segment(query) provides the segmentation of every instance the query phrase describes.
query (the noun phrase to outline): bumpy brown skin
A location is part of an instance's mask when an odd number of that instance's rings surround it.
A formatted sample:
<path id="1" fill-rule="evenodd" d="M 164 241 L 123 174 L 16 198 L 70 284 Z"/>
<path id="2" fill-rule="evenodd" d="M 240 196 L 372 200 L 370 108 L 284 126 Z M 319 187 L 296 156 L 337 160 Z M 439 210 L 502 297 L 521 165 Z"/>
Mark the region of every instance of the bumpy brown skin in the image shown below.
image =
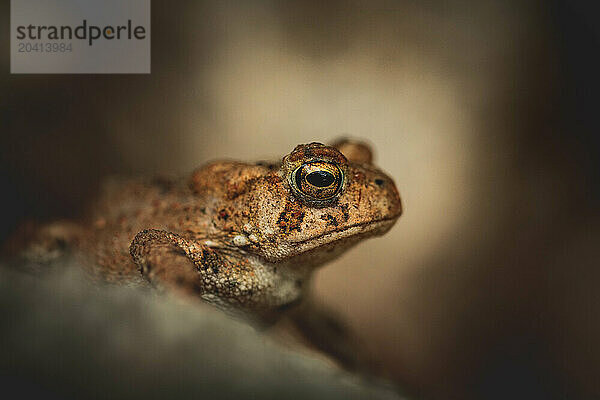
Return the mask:
<path id="1" fill-rule="evenodd" d="M 95 203 L 86 219 L 80 222 L 57 222 L 33 231 L 33 240 L 27 238 L 31 230 L 25 229 L 23 235 L 15 235 L 15 242 L 29 241 L 22 254 L 41 267 L 65 252 L 81 258 L 95 277 L 109 282 L 146 284 L 200 298 L 236 315 L 241 314 L 262 325 L 269 325 L 276 322 L 299 334 L 305 342 L 332 356 L 348 368 L 373 372 L 373 363 L 360 350 L 360 345 L 327 308 L 307 298 L 308 284 L 315 269 L 364 239 L 387 232 L 394 224 L 402 212 L 400 197 L 393 181 L 372 164 L 372 155 L 368 145 L 342 139 L 331 146 L 315 143 L 298 146 L 279 163 L 247 163 L 228 161 L 213 162 L 198 169 L 191 176 L 181 180 L 162 179 L 107 182 L 100 199 Z M 330 198 L 316 198 L 299 190 L 296 172 L 308 164 L 312 167 L 325 163 L 341 177 L 338 188 Z"/>
<path id="2" fill-rule="evenodd" d="M 393 181 L 381 171 L 372 165 L 370 151 L 366 145 L 349 141 L 340 141 L 333 147 L 315 143 L 298 146 L 278 164 L 223 161 L 211 163 L 195 171 L 189 178 L 179 181 L 160 179 L 147 182 L 133 181 L 108 185 L 103 196 L 95 207 L 88 222 L 66 228 L 69 244 L 81 254 L 91 259 L 96 274 L 109 281 L 126 282 L 142 276 L 156 286 L 185 292 L 221 306 L 259 313 L 266 313 L 300 301 L 313 271 L 363 239 L 388 232 L 401 213 L 401 201 Z M 315 161 L 333 162 L 346 176 L 336 197 L 315 205 L 292 187 L 291 175 L 298 166 Z M 345 151 L 347 158 L 337 149 Z"/>

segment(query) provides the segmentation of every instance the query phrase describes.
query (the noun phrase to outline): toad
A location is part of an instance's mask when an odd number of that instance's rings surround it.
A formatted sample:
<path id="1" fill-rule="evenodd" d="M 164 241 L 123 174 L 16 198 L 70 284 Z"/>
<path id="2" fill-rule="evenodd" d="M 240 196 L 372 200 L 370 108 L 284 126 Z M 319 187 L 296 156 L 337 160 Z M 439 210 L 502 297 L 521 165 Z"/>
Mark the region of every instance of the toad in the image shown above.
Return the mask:
<path id="1" fill-rule="evenodd" d="M 224 310 L 252 314 L 266 320 L 274 320 L 284 310 L 301 302 L 307 291 L 314 271 L 363 240 L 386 233 L 395 223 L 402 211 L 401 201 L 393 179 L 373 165 L 371 150 L 366 144 L 342 139 L 330 146 L 319 143 L 300 144 L 278 163 L 260 162 L 216 161 L 203 166 L 184 179 L 133 180 L 109 183 L 86 219 L 79 223 L 56 223 L 41 230 L 37 237 L 37 249 L 48 255 L 66 247 L 88 259 L 95 276 L 110 282 L 133 282 L 141 277 L 155 287 L 199 298 Z"/>

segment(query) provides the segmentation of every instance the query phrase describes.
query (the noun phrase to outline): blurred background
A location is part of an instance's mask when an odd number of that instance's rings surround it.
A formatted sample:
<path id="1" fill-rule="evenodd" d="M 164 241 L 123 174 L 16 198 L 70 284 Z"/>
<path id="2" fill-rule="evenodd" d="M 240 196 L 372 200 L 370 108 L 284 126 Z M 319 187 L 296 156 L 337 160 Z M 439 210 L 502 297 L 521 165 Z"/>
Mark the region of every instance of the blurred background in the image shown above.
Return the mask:
<path id="1" fill-rule="evenodd" d="M 329 142 L 344 134 L 372 143 L 378 165 L 395 179 L 405 206 L 404 214 L 389 235 L 364 243 L 317 273 L 316 295 L 340 312 L 407 392 L 424 399 L 600 398 L 600 291 L 599 135 L 598 123 L 600 30 L 591 6 L 585 1 L 357 1 L 249 2 L 227 1 L 152 2 L 152 73 L 148 75 L 9 75 L 9 29 L 0 29 L 0 184 L 3 202 L 0 212 L 0 241 L 24 219 L 44 220 L 77 216 L 104 176 L 111 174 L 184 174 L 212 158 L 279 159 L 297 144 L 313 141 Z M 9 26 L 9 1 L 0 3 L 0 24 Z"/>

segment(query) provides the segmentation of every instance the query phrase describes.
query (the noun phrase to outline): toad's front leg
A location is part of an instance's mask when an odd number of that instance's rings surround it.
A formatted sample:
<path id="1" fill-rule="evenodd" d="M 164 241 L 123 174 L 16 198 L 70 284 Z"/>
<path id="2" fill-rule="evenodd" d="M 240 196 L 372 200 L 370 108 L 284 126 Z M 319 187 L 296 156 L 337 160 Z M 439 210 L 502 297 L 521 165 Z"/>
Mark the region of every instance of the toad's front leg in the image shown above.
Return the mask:
<path id="1" fill-rule="evenodd" d="M 130 253 L 135 263 L 144 277 L 158 288 L 183 292 L 189 295 L 196 296 L 221 308 L 228 309 L 240 306 L 240 300 L 248 289 L 246 285 L 240 285 L 240 276 L 244 272 L 240 265 L 207 246 L 191 239 L 187 239 L 177 234 L 161 230 L 152 229 L 139 232 L 130 245 Z"/>

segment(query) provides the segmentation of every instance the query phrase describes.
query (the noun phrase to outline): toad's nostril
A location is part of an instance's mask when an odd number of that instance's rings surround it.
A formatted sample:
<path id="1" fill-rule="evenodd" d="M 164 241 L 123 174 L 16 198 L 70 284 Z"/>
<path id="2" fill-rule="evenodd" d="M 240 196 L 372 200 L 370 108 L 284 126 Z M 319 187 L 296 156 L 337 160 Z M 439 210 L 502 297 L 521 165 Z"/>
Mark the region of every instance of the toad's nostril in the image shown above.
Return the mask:
<path id="1" fill-rule="evenodd" d="M 380 178 L 374 180 L 374 181 L 376 185 L 380 186 L 380 187 L 384 185 L 385 181 L 382 179 L 378 179 Z"/>

